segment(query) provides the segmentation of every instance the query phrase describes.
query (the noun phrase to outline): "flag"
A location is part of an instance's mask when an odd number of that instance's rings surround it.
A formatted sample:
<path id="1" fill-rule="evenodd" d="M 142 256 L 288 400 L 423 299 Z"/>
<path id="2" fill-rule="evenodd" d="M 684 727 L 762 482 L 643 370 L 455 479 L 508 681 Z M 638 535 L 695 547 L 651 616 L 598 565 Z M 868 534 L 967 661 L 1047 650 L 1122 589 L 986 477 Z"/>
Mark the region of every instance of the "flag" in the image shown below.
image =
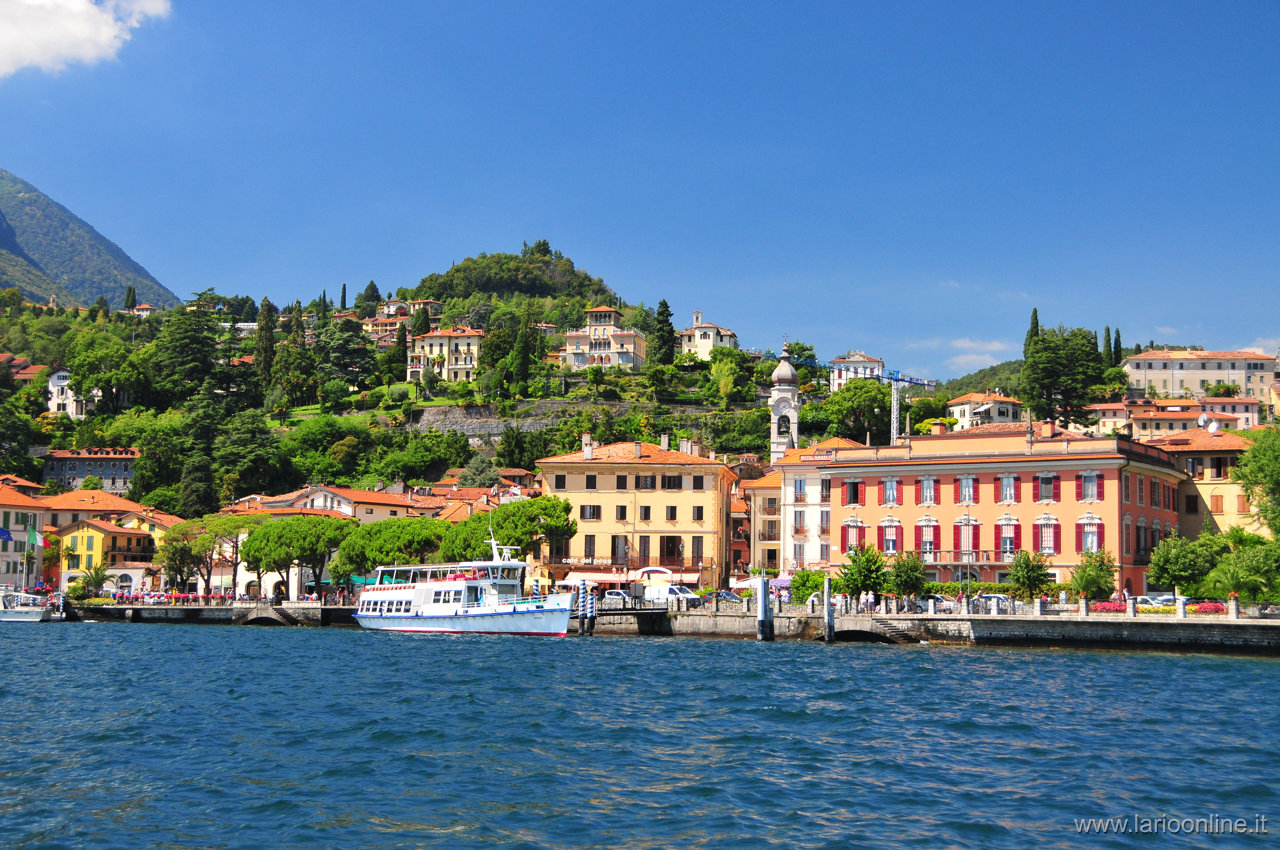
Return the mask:
<path id="1" fill-rule="evenodd" d="M 0 527 L 0 541 L 12 541 L 13 538 L 10 532 L 6 528 Z"/>
<path id="2" fill-rule="evenodd" d="M 47 542 L 43 535 L 34 528 L 28 529 L 28 535 L 27 539 L 28 545 L 33 546 L 47 547 Z"/>

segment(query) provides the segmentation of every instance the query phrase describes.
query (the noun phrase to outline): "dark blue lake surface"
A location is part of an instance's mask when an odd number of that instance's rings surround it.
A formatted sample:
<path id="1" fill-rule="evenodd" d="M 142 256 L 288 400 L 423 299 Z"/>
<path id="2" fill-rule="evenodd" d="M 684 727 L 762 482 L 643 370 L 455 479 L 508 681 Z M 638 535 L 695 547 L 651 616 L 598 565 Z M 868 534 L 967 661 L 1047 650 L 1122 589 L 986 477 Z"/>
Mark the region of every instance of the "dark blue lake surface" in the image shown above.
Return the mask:
<path id="1" fill-rule="evenodd" d="M 1075 817 L 1268 817 L 1280 828 L 1280 661 L 1215 656 L 639 638 L 550 639 L 389 635 L 347 630 L 91 624 L 5 625 L 0 634 L 8 669 L 0 684 L 0 833 L 8 846 L 324 847 L 509 845 L 530 847 L 955 846 L 1151 846 L 1168 836 L 1082 837 L 1072 828 Z M 1278 833 L 1265 836 L 1178 836 L 1191 846 L 1268 846 Z"/>

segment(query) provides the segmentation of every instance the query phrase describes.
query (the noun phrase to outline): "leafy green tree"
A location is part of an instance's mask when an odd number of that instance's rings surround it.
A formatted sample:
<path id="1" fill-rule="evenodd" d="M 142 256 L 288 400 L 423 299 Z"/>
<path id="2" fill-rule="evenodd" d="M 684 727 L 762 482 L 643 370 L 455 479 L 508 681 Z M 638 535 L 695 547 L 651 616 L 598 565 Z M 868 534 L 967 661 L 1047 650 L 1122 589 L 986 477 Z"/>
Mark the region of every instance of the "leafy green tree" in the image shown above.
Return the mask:
<path id="1" fill-rule="evenodd" d="M 1095 401 L 1090 388 L 1100 385 L 1103 371 L 1095 333 L 1083 328 L 1066 329 L 1061 327 L 1043 332 L 1030 341 L 1020 380 L 1023 400 L 1027 408 L 1036 419 L 1059 421 L 1065 423 L 1089 424 L 1094 420 L 1087 408 Z"/>
<path id="2" fill-rule="evenodd" d="M 1274 553 L 1264 553 L 1265 546 L 1254 551 L 1226 554 L 1219 564 L 1205 576 L 1198 587 L 1208 595 L 1225 597 L 1232 593 L 1254 599 L 1271 588 L 1275 568 Z"/>
<path id="3" fill-rule="evenodd" d="M 212 593 L 212 574 L 220 562 L 228 563 L 232 566 L 231 587 L 235 588 L 241 538 L 252 530 L 266 521 L 266 517 L 214 513 L 179 523 L 166 531 L 162 539 L 162 546 L 180 544 L 182 557 L 188 557 L 195 575 L 203 580 L 205 594 Z"/>
<path id="4" fill-rule="evenodd" d="M 271 379 L 276 346 L 275 333 L 278 326 L 279 311 L 265 295 L 259 307 L 254 352 L 254 366 L 264 384 Z"/>
<path id="5" fill-rule="evenodd" d="M 1218 558 L 1227 548 L 1226 541 L 1206 532 L 1194 541 L 1175 535 L 1164 539 L 1152 550 L 1148 571 L 1148 582 L 1158 587 L 1173 587 L 1176 593 L 1183 594 L 1198 585 L 1217 564 Z"/>
<path id="6" fill-rule="evenodd" d="M 116 581 L 118 576 L 109 572 L 106 563 L 98 562 L 91 566 L 80 568 L 78 577 L 74 580 L 92 597 L 100 597 L 105 584 Z"/>
<path id="7" fill-rule="evenodd" d="M 199 305 L 189 309 L 178 309 L 168 314 L 155 344 L 153 381 L 159 397 L 169 405 L 185 400 L 195 393 L 212 374 L 216 344 L 215 323 L 211 313 Z"/>
<path id="8" fill-rule="evenodd" d="M 1240 457 L 1231 473 L 1233 480 L 1240 484 L 1249 498 L 1255 514 L 1260 517 L 1275 537 L 1280 538 L 1280 431 L 1274 426 L 1249 432 L 1248 436 L 1252 444 Z"/>
<path id="9" fill-rule="evenodd" d="M 287 583 L 288 573 L 294 563 L 310 571 L 315 585 L 319 586 L 322 573 L 332 554 L 360 523 L 353 519 L 308 515 L 288 517 L 267 522 L 252 530 L 241 546 L 241 553 L 246 561 L 258 571 L 277 572 Z"/>
<path id="10" fill-rule="evenodd" d="M 364 575 L 376 567 L 400 563 L 426 563 L 438 552 L 442 539 L 452 526 L 449 522 L 432 518 L 398 517 L 358 526 L 339 546 L 337 558 L 330 564 L 331 582 L 342 583 L 353 575 Z"/>
<path id="11" fill-rule="evenodd" d="M 1122 366 L 1124 358 L 1121 338 L 1120 329 L 1116 328 L 1114 332 L 1112 347 L 1112 365 L 1116 367 Z"/>
<path id="12" fill-rule="evenodd" d="M 282 389 L 291 406 L 305 405 L 314 402 L 319 384 L 315 357 L 307 345 L 300 311 L 295 310 L 290 319 L 290 335 L 277 346 L 272 369 L 272 384 Z"/>
<path id="13" fill-rule="evenodd" d="M 1029 328 L 1024 339 L 1023 359 L 1026 360 L 1030 353 L 1032 342 L 1040 336 L 1041 332 L 1038 316 L 1038 312 L 1037 308 L 1033 308 L 1030 319 Z"/>
<path id="14" fill-rule="evenodd" d="M 537 460 L 552 455 L 555 447 L 546 430 L 532 431 L 526 432 L 511 424 L 505 426 L 500 438 L 495 457 L 496 464 L 501 467 L 531 470 L 537 469 Z"/>
<path id="15" fill-rule="evenodd" d="M 1113 350 L 1111 340 L 1111 329 L 1108 324 L 1104 330 L 1104 334 L 1101 346 L 1101 353 L 1102 365 L 1105 370 L 1112 368 L 1116 365 L 1113 358 Z"/>
<path id="16" fill-rule="evenodd" d="M 924 562 L 919 555 L 913 553 L 901 554 L 894 558 L 891 565 L 892 569 L 885 575 L 885 583 L 888 590 L 893 593 L 903 597 L 910 596 L 917 596 L 923 591 L 926 580 L 926 571 Z"/>
<path id="17" fill-rule="evenodd" d="M 381 368 L 385 384 L 405 381 L 407 373 L 408 347 L 406 324 L 402 322 L 397 325 L 395 342 L 381 357 Z"/>
<path id="18" fill-rule="evenodd" d="M 521 557 L 536 552 L 543 542 L 555 540 L 566 540 L 576 534 L 578 524 L 571 517 L 571 505 L 567 500 L 549 496 L 499 505 L 489 513 L 477 514 L 451 527 L 442 539 L 439 554 L 441 561 L 450 562 L 486 558 L 491 554 L 488 540 L 491 527 L 496 538 L 501 545 L 518 546 Z"/>
<path id="19" fill-rule="evenodd" d="M 348 385 L 344 380 L 335 378 L 326 382 L 320 386 L 318 394 L 321 410 L 327 413 L 337 413 L 344 407 L 349 394 Z"/>
<path id="20" fill-rule="evenodd" d="M 372 318 L 381 302 L 381 295 L 374 281 L 370 281 L 362 291 L 356 295 L 353 307 L 359 318 L 363 319 Z"/>
<path id="21" fill-rule="evenodd" d="M 330 375 L 343 380 L 347 385 L 362 389 L 371 385 L 377 366 L 377 361 L 369 346 L 369 341 L 358 323 L 351 320 L 343 320 L 324 330 L 325 352 Z M 393 377 L 394 382 L 404 380 L 404 369 Z"/>
<path id="22" fill-rule="evenodd" d="M 211 461 L 207 455 L 200 453 L 192 453 L 187 456 L 183 464 L 182 476 L 178 483 L 178 515 L 188 517 L 196 517 L 215 511 L 218 507 L 217 494 L 214 485 Z"/>
<path id="23" fill-rule="evenodd" d="M 88 475 L 83 480 L 80 489 L 83 490 L 103 490 L 103 481 L 101 477 L 94 475 Z"/>
<path id="24" fill-rule="evenodd" d="M 820 594 L 823 589 L 826 572 L 816 570 L 798 569 L 792 575 L 790 587 L 791 599 L 793 603 L 805 604 L 812 594 L 816 592 Z"/>
<path id="25" fill-rule="evenodd" d="M 856 596 L 867 590 L 879 593 L 885 584 L 885 561 L 882 553 L 873 547 L 865 545 L 849 552 L 847 563 L 843 565 L 834 582 L 836 592 L 852 596 Z"/>
<path id="26" fill-rule="evenodd" d="M 496 486 L 500 481 L 500 476 L 491 459 L 482 455 L 476 455 L 468 463 L 459 477 L 459 486 L 468 488 L 481 487 L 487 488 Z"/>
<path id="27" fill-rule="evenodd" d="M 1054 580 L 1048 569 L 1048 559 L 1040 552 L 1029 552 L 1024 550 L 1016 553 L 1009 570 L 1008 582 L 1016 588 L 1020 598 L 1029 599 L 1033 598 L 1045 588 L 1052 584 Z"/>
<path id="28" fill-rule="evenodd" d="M 195 551 L 189 540 L 176 540 L 172 542 L 163 542 L 157 551 L 157 558 L 160 562 L 162 571 L 167 581 L 169 588 L 184 592 L 192 578 L 196 575 L 202 556 Z"/>
<path id="29" fill-rule="evenodd" d="M 1112 555 L 1105 551 L 1093 551 L 1082 555 L 1081 562 L 1074 571 L 1069 585 L 1072 591 L 1079 596 L 1090 599 L 1107 599 L 1115 589 L 1116 564 Z"/>

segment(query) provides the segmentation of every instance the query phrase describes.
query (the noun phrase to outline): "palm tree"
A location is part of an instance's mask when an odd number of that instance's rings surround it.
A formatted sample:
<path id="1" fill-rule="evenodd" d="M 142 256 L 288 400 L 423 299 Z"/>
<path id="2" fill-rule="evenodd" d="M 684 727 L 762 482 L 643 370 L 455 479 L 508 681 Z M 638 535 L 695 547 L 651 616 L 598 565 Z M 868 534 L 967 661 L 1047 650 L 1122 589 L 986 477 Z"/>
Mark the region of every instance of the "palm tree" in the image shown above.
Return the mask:
<path id="1" fill-rule="evenodd" d="M 1216 595 L 1225 597 L 1232 593 L 1256 600 L 1258 594 L 1266 590 L 1268 583 L 1266 578 L 1250 569 L 1231 560 L 1226 559 L 1206 575 L 1201 587 Z"/>
<path id="2" fill-rule="evenodd" d="M 90 595 L 95 597 L 100 595 L 104 585 L 109 582 L 113 583 L 117 580 L 118 576 L 114 574 L 108 573 L 106 564 L 98 563 L 93 566 L 80 568 L 80 576 L 74 581 L 90 591 Z"/>

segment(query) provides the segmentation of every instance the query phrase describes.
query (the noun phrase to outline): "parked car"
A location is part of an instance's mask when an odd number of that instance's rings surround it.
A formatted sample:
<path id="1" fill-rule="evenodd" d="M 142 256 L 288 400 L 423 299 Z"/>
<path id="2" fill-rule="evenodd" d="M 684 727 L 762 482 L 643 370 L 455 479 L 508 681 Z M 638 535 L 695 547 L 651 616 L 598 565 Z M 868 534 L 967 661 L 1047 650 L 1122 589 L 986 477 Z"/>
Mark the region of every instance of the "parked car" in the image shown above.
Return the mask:
<path id="1" fill-rule="evenodd" d="M 728 590 L 718 590 L 707 593 L 703 598 L 705 603 L 714 599 L 718 599 L 722 602 L 731 603 L 742 603 L 742 597 Z"/>
<path id="2" fill-rule="evenodd" d="M 918 598 L 924 612 L 928 610 L 928 601 L 932 598 L 935 602 L 935 610 L 939 613 L 954 613 L 956 609 L 956 600 L 952 597 L 940 594 L 926 594 Z"/>
<path id="3" fill-rule="evenodd" d="M 816 605 L 821 603 L 822 595 L 822 591 L 818 591 L 811 594 L 806 602 L 806 606 L 811 603 Z M 832 594 L 830 604 L 834 607 L 839 607 L 841 602 L 845 595 L 843 594 Z"/>
<path id="4" fill-rule="evenodd" d="M 1164 603 L 1162 603 L 1157 599 L 1145 595 L 1143 596 L 1137 596 L 1133 598 L 1137 606 L 1142 607 L 1162 607 Z"/>
<path id="5" fill-rule="evenodd" d="M 629 605 L 631 598 L 625 591 L 617 589 L 611 589 L 605 591 L 601 601 L 603 607 L 625 607 Z"/>
<path id="6" fill-rule="evenodd" d="M 667 584 L 663 585 L 650 585 L 645 587 L 644 597 L 646 601 L 664 603 L 670 605 L 683 598 L 687 608 L 696 608 L 702 606 L 702 599 L 690 589 L 682 585 Z"/>

